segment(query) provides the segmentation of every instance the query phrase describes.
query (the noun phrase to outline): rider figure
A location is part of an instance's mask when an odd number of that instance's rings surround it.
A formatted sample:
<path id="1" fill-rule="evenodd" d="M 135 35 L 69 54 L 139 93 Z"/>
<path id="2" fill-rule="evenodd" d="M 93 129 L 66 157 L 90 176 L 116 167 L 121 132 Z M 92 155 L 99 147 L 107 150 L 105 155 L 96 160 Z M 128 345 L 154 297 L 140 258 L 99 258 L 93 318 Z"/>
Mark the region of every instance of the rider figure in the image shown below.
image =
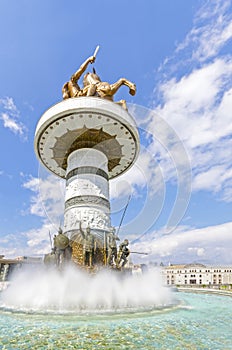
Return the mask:
<path id="1" fill-rule="evenodd" d="M 79 86 L 77 82 L 81 76 L 85 71 L 86 70 L 89 63 L 93 64 L 95 60 L 95 56 L 90 56 L 80 67 L 71 77 L 69 81 L 64 84 L 62 90 L 63 95 L 63 99 L 67 99 L 72 97 L 76 97 L 83 96 L 83 91 Z"/>
<path id="2" fill-rule="evenodd" d="M 62 89 L 63 99 L 66 99 L 74 97 L 89 96 L 95 96 L 106 99 L 112 101 L 114 95 L 123 84 L 129 87 L 129 93 L 134 96 L 136 92 L 136 88 L 135 84 L 124 78 L 120 78 L 117 82 L 113 84 L 109 84 L 108 82 L 102 82 L 100 78 L 96 73 L 93 67 L 93 73 L 89 72 L 85 74 L 83 81 L 83 89 L 81 89 L 77 82 L 81 76 L 86 70 L 89 64 L 90 63 L 94 63 L 95 61 L 97 51 L 96 49 L 94 55 L 89 57 L 71 77 L 69 81 L 64 84 Z M 123 108 L 127 109 L 125 99 L 115 103 L 120 104 Z"/>

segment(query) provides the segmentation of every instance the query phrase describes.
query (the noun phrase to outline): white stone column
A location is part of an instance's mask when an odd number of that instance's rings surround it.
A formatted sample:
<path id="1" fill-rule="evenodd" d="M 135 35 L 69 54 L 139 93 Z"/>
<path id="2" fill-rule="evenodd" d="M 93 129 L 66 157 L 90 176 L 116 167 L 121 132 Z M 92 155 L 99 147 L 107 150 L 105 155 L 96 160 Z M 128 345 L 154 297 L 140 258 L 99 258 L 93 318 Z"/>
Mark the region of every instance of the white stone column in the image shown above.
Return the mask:
<path id="1" fill-rule="evenodd" d="M 83 148 L 74 151 L 69 155 L 67 163 L 66 178 L 65 212 L 64 215 L 64 232 L 70 237 L 78 230 L 80 222 L 82 223 L 82 228 L 84 229 L 89 225 L 94 234 L 104 241 L 104 231 L 108 231 L 111 225 L 110 218 L 109 185 L 108 164 L 108 160 L 105 154 L 98 150 L 91 148 Z"/>

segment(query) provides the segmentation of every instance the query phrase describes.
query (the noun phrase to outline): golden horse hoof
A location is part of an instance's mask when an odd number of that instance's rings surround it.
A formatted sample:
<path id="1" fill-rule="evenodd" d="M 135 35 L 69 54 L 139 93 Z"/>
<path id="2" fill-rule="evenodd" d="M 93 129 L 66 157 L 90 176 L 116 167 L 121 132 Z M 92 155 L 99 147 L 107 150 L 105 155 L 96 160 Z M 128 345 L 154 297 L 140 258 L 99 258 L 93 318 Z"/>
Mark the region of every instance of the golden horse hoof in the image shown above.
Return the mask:
<path id="1" fill-rule="evenodd" d="M 130 87 L 129 93 L 134 96 L 136 92 L 136 86 L 134 85 Z"/>

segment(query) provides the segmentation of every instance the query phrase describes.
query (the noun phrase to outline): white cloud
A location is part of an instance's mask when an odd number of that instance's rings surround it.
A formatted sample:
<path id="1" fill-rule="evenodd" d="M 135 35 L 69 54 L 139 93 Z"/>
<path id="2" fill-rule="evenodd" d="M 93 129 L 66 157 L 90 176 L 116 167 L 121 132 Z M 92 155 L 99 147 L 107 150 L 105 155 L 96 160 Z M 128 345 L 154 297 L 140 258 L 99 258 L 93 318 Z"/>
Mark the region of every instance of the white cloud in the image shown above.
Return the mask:
<path id="1" fill-rule="evenodd" d="M 228 169 L 228 171 L 225 171 L 225 166 L 216 166 L 211 168 L 204 172 L 200 173 L 195 176 L 193 184 L 193 188 L 196 190 L 209 190 L 217 192 L 221 190 L 223 185 L 226 184 L 226 181 L 229 180 L 229 183 L 232 177 L 232 169 Z"/>
<path id="2" fill-rule="evenodd" d="M 162 190 L 164 185 L 163 183 L 164 179 L 159 165 L 153 155 L 149 150 L 144 147 L 142 147 L 141 151 L 138 158 L 136 162 L 129 171 L 117 178 L 113 179 L 110 183 L 110 198 L 112 199 L 128 195 L 132 193 L 137 197 L 140 197 L 141 190 L 144 190 L 147 194 L 152 195 Z"/>
<path id="3" fill-rule="evenodd" d="M 4 109 L 11 113 L 12 116 L 17 117 L 19 116 L 19 112 L 15 104 L 14 103 L 13 98 L 9 97 L 5 97 L 5 98 L 0 99 L 0 105 L 2 105 Z"/>
<path id="4" fill-rule="evenodd" d="M 49 232 L 52 238 L 55 233 L 56 233 L 62 221 L 64 210 L 64 182 L 51 174 L 48 174 L 42 178 L 36 178 L 31 176 L 26 179 L 23 184 L 23 187 L 31 191 L 31 202 L 26 214 L 35 215 L 41 218 L 41 222 L 39 228 L 33 228 L 27 231 L 15 234 L 10 234 L 1 239 L 0 238 L 1 248 L 1 253 L 8 257 L 15 257 L 19 255 L 22 256 L 43 255 L 49 252 L 51 247 Z M 25 178 L 24 174 L 20 175 Z"/>
<path id="5" fill-rule="evenodd" d="M 34 255 L 35 253 L 40 254 L 44 254 L 44 252 L 48 252 L 51 250 L 50 237 L 50 235 L 52 240 L 53 235 L 57 233 L 57 229 L 56 228 L 53 224 L 46 222 L 40 228 L 36 229 L 32 229 L 28 231 L 23 233 L 23 234 L 27 239 L 27 251 L 32 253 L 32 251 Z"/>
<path id="6" fill-rule="evenodd" d="M 220 225 L 206 227 L 198 229 L 193 229 L 184 227 L 180 227 L 171 234 L 169 235 L 162 235 L 163 229 L 148 234 L 142 238 L 131 247 L 131 251 L 140 251 L 149 253 L 148 258 L 149 261 L 163 259 L 163 261 L 167 262 L 171 259 L 174 263 L 184 263 L 194 261 L 212 263 L 225 263 L 232 264 L 231 247 L 231 242 L 232 222 L 228 222 Z"/>
<path id="7" fill-rule="evenodd" d="M 183 42 L 179 44 L 175 53 L 170 59 L 166 59 L 159 72 L 160 79 L 154 92 L 161 99 L 155 104 L 154 112 L 164 119 L 177 134 L 186 149 L 192 165 L 193 191 L 205 190 L 210 191 L 220 199 L 228 202 L 232 200 L 232 166 L 231 162 L 232 156 L 232 121 L 231 117 L 232 103 L 232 55 L 230 50 L 225 47 L 232 38 L 232 18 L 230 9 L 231 1 L 207 1 L 199 10 L 196 16 L 194 26 Z M 169 163 L 164 161 L 167 157 L 164 150 L 158 148 L 154 141 L 152 146 L 161 154 L 163 173 L 171 179 L 176 175 Z M 165 127 L 161 132 L 170 153 L 174 154 L 173 145 L 170 141 L 170 134 Z M 153 135 L 157 127 L 157 121 L 154 117 L 147 125 Z M 225 48 L 224 55 L 220 53 L 220 48 Z"/>
<path id="8" fill-rule="evenodd" d="M 31 197 L 31 202 L 29 210 L 30 210 L 30 214 L 36 215 L 45 218 L 54 224 L 54 226 L 59 227 L 60 217 L 63 216 L 64 208 L 64 182 L 55 176 L 50 173 L 47 177 L 43 178 L 39 178 L 31 177 L 25 182 L 24 181 L 23 187 L 29 189 L 34 193 Z"/>
<path id="9" fill-rule="evenodd" d="M 27 231 L 15 234 L 11 234 L 4 238 L 0 240 L 1 246 L 1 254 L 2 254 L 9 258 L 14 258 L 18 256 L 29 256 L 40 255 L 42 256 L 47 253 L 51 252 L 51 245 L 50 238 L 53 239 L 53 235 L 57 233 L 57 228 L 51 223 L 45 221 L 39 228 L 35 229 L 31 229 Z"/>
<path id="10" fill-rule="evenodd" d="M 7 98 L 0 99 L 0 106 L 2 106 L 4 112 L 0 113 L 0 118 L 3 122 L 3 126 L 13 132 L 14 134 L 19 135 L 25 140 L 26 138 L 27 129 L 23 123 L 18 120 L 20 115 L 20 114 L 12 98 L 6 97 Z"/>
<path id="11" fill-rule="evenodd" d="M 176 131 L 179 137 L 191 148 L 196 147 L 216 141 L 220 138 L 229 135 L 232 130 L 231 118 L 229 118 L 232 101 L 231 87 L 227 87 L 229 83 L 231 86 L 232 66 L 232 56 L 231 59 L 218 59 L 193 71 L 187 75 L 182 76 L 180 80 L 172 79 L 160 85 L 160 91 L 162 92 L 163 104 L 156 107 L 155 112 L 161 115 Z M 155 125 L 151 124 L 151 128 L 155 130 Z"/>
<path id="12" fill-rule="evenodd" d="M 232 91 L 231 87 L 227 89 L 227 84 L 231 84 L 232 66 L 232 60 L 224 59 L 219 59 L 183 77 L 178 82 L 172 79 L 160 87 L 163 93 L 163 106 L 159 105 L 156 109 L 156 113 L 159 113 L 176 131 L 187 149 L 192 165 L 194 181 L 193 182 L 193 190 L 210 190 L 213 192 L 221 190 L 223 191 L 221 198 L 225 198 L 225 192 L 232 187 L 231 159 L 232 157 L 231 147 L 232 121 L 231 117 L 232 95 Z M 149 126 L 153 131 L 157 127 L 154 119 Z M 232 199 L 227 196 L 227 201 Z M 172 145 L 169 146 L 171 151 Z"/>
<path id="13" fill-rule="evenodd" d="M 205 249 L 203 248 L 194 247 L 190 247 L 189 246 L 188 251 L 192 253 L 192 252 L 196 254 L 196 255 L 200 257 L 205 255 Z"/>
<path id="14" fill-rule="evenodd" d="M 24 129 L 22 124 L 20 123 L 18 123 L 13 119 L 6 113 L 2 113 L 1 116 L 2 121 L 5 128 L 9 128 L 14 134 L 18 134 L 22 136 L 24 132 Z"/>
<path id="15" fill-rule="evenodd" d="M 230 137 L 232 126 L 230 115 L 232 100 L 231 88 L 232 60 L 227 57 L 217 59 L 200 67 L 196 68 L 191 72 L 177 79 L 173 78 L 159 85 L 162 96 L 162 101 L 153 111 L 137 106 L 132 106 L 131 111 L 138 123 L 143 133 L 146 133 L 147 146 L 142 149 L 139 157 L 134 167 L 124 175 L 111 183 L 111 195 L 113 199 L 131 192 L 135 195 L 145 191 L 149 195 L 154 195 L 158 192 L 165 193 L 167 181 L 176 183 L 178 194 L 176 203 L 173 207 L 173 215 L 168 225 L 175 226 L 179 222 L 185 212 L 191 194 L 191 176 L 192 178 L 193 191 L 206 190 L 218 195 L 221 200 L 231 201 L 232 178 L 231 167 L 231 156 L 232 142 Z"/>
<path id="16" fill-rule="evenodd" d="M 222 47 L 232 38 L 232 17 L 229 11 L 231 4 L 231 0 L 211 0 L 205 2 L 200 8 L 196 15 L 195 20 L 195 25 L 189 33 L 183 43 L 179 44 L 177 48 L 177 52 L 185 50 L 191 45 L 192 47 L 192 59 L 200 61 L 204 61 L 217 55 Z"/>

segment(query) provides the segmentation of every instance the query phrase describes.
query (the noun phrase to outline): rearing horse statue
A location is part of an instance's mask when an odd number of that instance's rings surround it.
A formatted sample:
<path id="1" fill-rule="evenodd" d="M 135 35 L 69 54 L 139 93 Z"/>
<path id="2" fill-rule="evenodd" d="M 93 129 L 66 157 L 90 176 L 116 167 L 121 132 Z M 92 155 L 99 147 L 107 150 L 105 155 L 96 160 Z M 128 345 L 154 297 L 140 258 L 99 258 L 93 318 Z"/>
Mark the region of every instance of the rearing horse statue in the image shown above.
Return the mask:
<path id="1" fill-rule="evenodd" d="M 98 76 L 93 67 L 93 73 L 86 73 L 83 80 L 83 88 L 81 89 L 77 83 L 82 74 L 84 73 L 90 63 L 95 63 L 97 48 L 94 55 L 89 57 L 71 77 L 69 81 L 64 84 L 62 89 L 63 99 L 66 99 L 74 97 L 87 96 L 97 96 L 97 97 L 113 101 L 113 97 L 114 95 L 122 85 L 129 86 L 129 93 L 134 96 L 136 92 L 136 85 L 124 78 L 120 78 L 118 81 L 113 84 L 109 84 L 108 82 L 102 82 L 99 76 Z M 125 99 L 115 103 L 120 104 L 123 108 L 127 109 Z"/>

